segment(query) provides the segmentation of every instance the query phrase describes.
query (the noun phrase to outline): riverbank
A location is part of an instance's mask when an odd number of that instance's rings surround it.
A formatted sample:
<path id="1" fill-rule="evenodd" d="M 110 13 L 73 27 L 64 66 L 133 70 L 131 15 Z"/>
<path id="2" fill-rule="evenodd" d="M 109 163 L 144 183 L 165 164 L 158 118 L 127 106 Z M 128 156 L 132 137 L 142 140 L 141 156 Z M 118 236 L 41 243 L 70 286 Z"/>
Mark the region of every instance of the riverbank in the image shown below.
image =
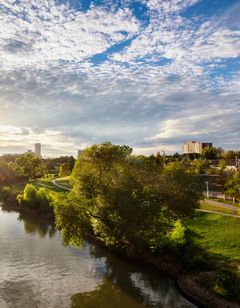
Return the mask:
<path id="1" fill-rule="evenodd" d="M 54 225 L 55 225 L 55 222 L 54 215 L 48 212 L 48 213 L 38 210 L 24 207 L 20 206 L 16 201 L 16 203 L 12 203 L 6 204 L 0 201 L 0 207 L 1 207 L 3 211 L 10 212 L 18 212 L 16 213 L 27 215 L 40 220 L 40 221 Z"/>
<path id="2" fill-rule="evenodd" d="M 176 281 L 179 289 L 184 296 L 189 299 L 199 307 L 216 308 L 216 307 L 227 308 L 240 308 L 240 302 L 226 300 L 217 296 L 210 291 L 210 287 L 209 282 L 212 278 L 215 273 L 213 272 L 199 272 L 201 273 L 178 275 L 178 276 Z"/>
<path id="3" fill-rule="evenodd" d="M 161 272 L 165 272 L 168 276 L 176 281 L 176 284 L 183 295 L 199 307 L 232 307 L 230 308 L 240 307 L 240 302 L 227 300 L 217 295 L 212 292 L 210 283 L 213 279 L 217 272 L 217 269 L 204 271 L 192 270 L 188 261 L 195 256 L 196 252 L 187 252 L 184 256 L 180 257 L 179 254 L 162 253 L 161 256 L 154 256 L 149 253 L 136 251 L 133 247 L 127 251 L 120 251 L 116 249 L 110 249 L 112 252 L 117 254 L 126 259 L 143 264 L 147 267 L 158 270 Z M 45 214 L 29 208 L 22 208 L 18 205 L 14 204 L 8 205 L 2 205 L 0 206 L 6 211 L 16 211 L 23 214 L 33 216 L 37 219 L 49 223 L 54 223 L 54 217 Z M 90 235 L 89 239 L 96 242 L 102 246 L 104 246 L 102 242 Z"/>
<path id="4" fill-rule="evenodd" d="M 112 248 L 111 251 L 120 255 L 125 258 L 141 263 L 148 267 L 163 271 L 170 277 L 175 280 L 180 290 L 187 298 L 191 298 L 194 303 L 208 307 L 208 303 L 205 303 L 204 294 L 212 299 L 213 304 L 220 301 L 229 302 L 229 305 L 235 304 L 211 291 L 212 285 L 218 274 L 220 268 L 234 258 L 240 255 L 240 251 L 238 251 L 236 242 L 240 235 L 238 232 L 237 224 L 233 229 L 235 233 L 229 237 L 229 233 L 224 235 L 222 229 L 229 231 L 228 225 L 234 226 L 231 220 L 227 221 L 223 220 L 214 214 L 197 214 L 187 222 L 187 229 L 191 231 L 188 237 L 190 240 L 185 247 L 176 247 L 172 250 L 163 250 L 154 255 L 150 252 L 142 251 L 138 251 L 133 247 L 128 247 L 125 251 Z M 54 215 L 37 209 L 22 205 L 20 206 L 16 201 L 4 207 L 5 210 L 12 210 L 34 216 L 37 218 L 54 223 Z M 208 284 L 207 274 L 209 272 L 211 272 L 211 285 Z M 222 264 L 218 265 L 219 259 L 222 255 Z M 210 263 L 208 259 L 208 254 L 213 257 Z M 209 247 L 208 243 L 214 243 L 214 247 Z M 100 245 L 104 246 L 102 242 L 97 240 Z M 198 240 L 205 237 L 205 241 Z M 227 253 L 232 251 L 232 256 Z M 219 248 L 220 239 L 222 241 Z M 217 258 L 213 255 L 218 254 Z M 233 250 L 233 245 L 236 248 Z"/>

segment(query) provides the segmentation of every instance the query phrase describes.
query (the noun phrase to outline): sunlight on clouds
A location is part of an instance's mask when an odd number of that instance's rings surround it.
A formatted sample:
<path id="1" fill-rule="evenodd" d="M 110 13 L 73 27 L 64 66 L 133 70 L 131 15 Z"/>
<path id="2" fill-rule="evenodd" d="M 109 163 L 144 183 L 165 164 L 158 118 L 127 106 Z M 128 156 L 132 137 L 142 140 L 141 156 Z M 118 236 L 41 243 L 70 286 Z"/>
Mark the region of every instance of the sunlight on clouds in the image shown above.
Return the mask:
<path id="1" fill-rule="evenodd" d="M 43 146 L 43 155 L 49 155 L 53 156 L 55 155 L 59 155 L 63 153 L 71 155 L 76 153 L 77 149 L 72 139 L 72 138 L 64 136 L 61 132 L 57 131 L 46 130 L 37 132 L 29 128 L 22 128 L 10 126 L 6 126 L 0 125 L 1 150 L 5 153 L 9 153 L 8 150 L 10 148 L 16 149 L 17 153 L 22 153 L 29 149 L 34 150 L 34 144 L 40 142 Z"/>
<path id="2" fill-rule="evenodd" d="M 2 126 L 0 130 L 1 146 L 6 148 L 15 142 L 23 149 L 38 141 L 46 145 L 47 153 L 73 153 L 79 146 L 109 140 L 131 145 L 138 151 L 150 152 L 157 150 L 160 145 L 170 151 L 181 150 L 181 143 L 187 139 L 197 136 L 221 145 L 225 141 L 239 147 L 239 135 L 240 57 L 240 26 L 237 17 L 240 13 L 239 2 L 227 5 L 219 2 L 219 7 L 226 6 L 221 12 L 217 10 L 208 15 L 203 12 L 193 15 L 188 14 L 189 9 L 196 8 L 198 4 L 208 4 L 206 0 L 155 0 L 101 1 L 97 4 L 92 2 L 87 10 L 73 8 L 67 1 L 61 4 L 53 0 L 39 1 L 20 1 L 2 0 L 0 6 L 0 119 Z M 224 141 L 219 136 L 220 128 L 224 133 Z M 142 11 L 136 14 L 137 5 L 142 7 Z M 225 115 L 229 118 L 225 122 L 221 120 Z M 36 132 L 40 126 L 42 131 Z"/>

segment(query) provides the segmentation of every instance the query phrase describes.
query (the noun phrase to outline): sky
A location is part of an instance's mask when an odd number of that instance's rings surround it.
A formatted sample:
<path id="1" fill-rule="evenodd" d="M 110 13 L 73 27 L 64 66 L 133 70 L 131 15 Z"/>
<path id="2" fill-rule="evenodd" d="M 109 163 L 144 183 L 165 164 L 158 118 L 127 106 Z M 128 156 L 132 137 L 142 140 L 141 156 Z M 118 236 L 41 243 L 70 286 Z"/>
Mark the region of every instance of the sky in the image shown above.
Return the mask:
<path id="1" fill-rule="evenodd" d="M 189 140 L 213 142 L 214 146 L 235 150 L 240 148 L 240 0 L 52 0 L 1 0 L 0 5 L 0 154 L 9 153 L 21 153 L 32 148 L 35 142 L 42 142 L 43 156 L 77 155 L 77 150 L 93 144 L 108 141 L 117 144 L 125 144 L 133 147 L 135 153 L 148 155 L 157 151 L 169 153 L 182 152 L 182 144 Z"/>

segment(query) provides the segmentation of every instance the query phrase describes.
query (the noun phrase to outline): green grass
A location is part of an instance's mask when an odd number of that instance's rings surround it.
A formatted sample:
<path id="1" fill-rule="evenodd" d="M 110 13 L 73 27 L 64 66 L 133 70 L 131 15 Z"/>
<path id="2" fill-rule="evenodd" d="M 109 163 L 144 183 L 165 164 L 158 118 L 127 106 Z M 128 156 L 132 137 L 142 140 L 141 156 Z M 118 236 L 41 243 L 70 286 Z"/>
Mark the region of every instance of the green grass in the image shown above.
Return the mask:
<path id="1" fill-rule="evenodd" d="M 70 176 L 65 176 L 67 177 L 58 178 L 56 179 L 56 183 L 65 187 L 69 189 L 73 188 L 72 187 L 70 183 Z"/>
<path id="2" fill-rule="evenodd" d="M 51 181 L 52 180 L 41 179 L 37 179 L 39 180 L 36 180 L 32 182 L 31 183 L 37 187 L 39 188 L 43 187 L 50 190 L 57 192 L 64 192 L 66 191 L 60 188 L 55 186 Z"/>
<path id="3" fill-rule="evenodd" d="M 212 197 L 208 198 L 213 201 L 214 201 L 226 204 L 240 207 L 240 203 L 235 202 L 237 203 L 235 203 L 230 200 L 229 199 L 225 200 L 221 198 L 217 198 Z"/>
<path id="4" fill-rule="evenodd" d="M 198 246 L 205 251 L 210 254 L 214 256 L 218 259 L 224 261 L 232 261 L 236 262 L 240 265 L 240 218 L 228 217 L 216 214 L 208 213 L 197 213 L 194 218 L 188 221 L 188 227 L 191 232 L 191 237 L 193 244 Z"/>
<path id="5" fill-rule="evenodd" d="M 200 209 L 210 210 L 214 211 L 219 212 L 230 214 L 240 215 L 240 210 L 237 211 L 226 208 L 222 206 L 209 204 L 203 201 L 201 202 L 200 203 Z"/>

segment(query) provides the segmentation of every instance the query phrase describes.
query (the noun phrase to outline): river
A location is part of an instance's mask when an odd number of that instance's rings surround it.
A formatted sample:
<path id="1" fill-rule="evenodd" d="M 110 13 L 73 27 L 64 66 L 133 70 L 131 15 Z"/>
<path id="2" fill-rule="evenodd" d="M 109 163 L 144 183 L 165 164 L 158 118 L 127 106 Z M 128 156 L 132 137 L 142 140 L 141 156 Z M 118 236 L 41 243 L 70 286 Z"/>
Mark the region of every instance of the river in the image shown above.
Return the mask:
<path id="1" fill-rule="evenodd" d="M 94 243 L 85 241 L 80 249 L 63 246 L 59 232 L 54 227 L 39 219 L 13 212 L 3 211 L 0 207 L 0 308 L 35 308 L 40 307 L 59 308 L 63 307 L 80 308 L 127 308 L 150 307 L 196 307 L 180 295 L 173 282 L 158 271 L 148 269 L 143 266 L 127 261 L 116 255 L 111 253 Z"/>

